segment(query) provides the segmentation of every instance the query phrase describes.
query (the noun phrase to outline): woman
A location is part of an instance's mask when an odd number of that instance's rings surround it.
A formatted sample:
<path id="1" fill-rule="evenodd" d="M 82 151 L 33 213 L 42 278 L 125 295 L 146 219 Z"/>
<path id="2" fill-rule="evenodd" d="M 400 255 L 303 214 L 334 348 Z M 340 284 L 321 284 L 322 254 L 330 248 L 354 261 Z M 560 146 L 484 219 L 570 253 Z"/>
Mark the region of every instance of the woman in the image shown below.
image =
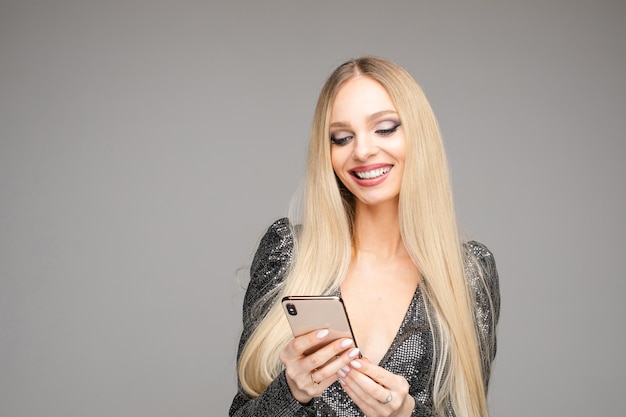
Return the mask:
<path id="1" fill-rule="evenodd" d="M 308 157 L 303 225 L 295 227 L 284 218 L 272 225 L 261 242 L 251 268 L 251 279 L 244 302 L 244 326 L 238 355 L 239 391 L 231 404 L 230 416 L 458 416 L 483 417 L 488 415 L 486 394 L 492 361 L 496 350 L 495 328 L 499 312 L 498 278 L 492 254 L 478 242 L 459 242 L 446 161 L 435 117 L 421 89 L 406 71 L 394 63 L 375 57 L 365 57 L 344 63 L 333 72 L 321 92 L 315 112 Z M 302 353 L 323 342 L 328 333 L 324 328 L 294 339 L 278 300 L 287 295 L 340 294 L 344 300 L 359 349 L 351 339 L 339 339 L 306 356 Z"/>

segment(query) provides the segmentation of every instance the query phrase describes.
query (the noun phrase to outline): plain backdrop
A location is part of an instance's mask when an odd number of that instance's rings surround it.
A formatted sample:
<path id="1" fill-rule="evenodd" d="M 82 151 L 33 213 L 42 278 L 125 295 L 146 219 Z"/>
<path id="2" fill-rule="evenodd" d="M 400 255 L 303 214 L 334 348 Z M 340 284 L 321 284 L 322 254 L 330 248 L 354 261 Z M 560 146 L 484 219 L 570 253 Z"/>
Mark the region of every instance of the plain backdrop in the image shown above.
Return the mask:
<path id="1" fill-rule="evenodd" d="M 225 416 L 236 389 L 235 356 L 241 325 L 241 305 L 250 262 L 261 235 L 274 220 L 286 214 L 292 196 L 300 183 L 313 108 L 323 81 L 340 62 L 364 54 L 381 55 L 406 67 L 424 88 L 437 114 L 449 156 L 459 217 L 468 235 L 486 244 L 494 252 L 500 273 L 502 297 L 499 345 L 489 397 L 494 417 L 622 415 L 624 401 L 626 294 L 625 258 L 626 4 L 623 0 L 437 1 L 157 1 L 1 0 L 0 5 L 0 415 L 8 417 Z"/>

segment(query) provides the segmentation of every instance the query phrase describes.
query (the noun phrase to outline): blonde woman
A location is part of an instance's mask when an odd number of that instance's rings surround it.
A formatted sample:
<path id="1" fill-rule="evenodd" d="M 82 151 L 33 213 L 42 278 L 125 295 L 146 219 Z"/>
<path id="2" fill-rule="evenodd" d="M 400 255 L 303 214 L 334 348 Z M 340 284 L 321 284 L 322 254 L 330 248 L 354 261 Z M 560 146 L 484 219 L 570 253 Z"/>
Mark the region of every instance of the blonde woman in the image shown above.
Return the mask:
<path id="1" fill-rule="evenodd" d="M 411 76 L 400 66 L 377 57 L 365 57 L 344 63 L 333 72 L 321 92 L 315 112 L 309 150 L 302 224 L 294 225 L 284 218 L 274 223 L 263 238 L 251 266 L 251 280 L 244 299 L 243 330 L 238 353 L 239 390 L 231 405 L 230 416 L 449 416 L 488 417 L 487 392 L 490 371 L 496 348 L 495 329 L 499 312 L 498 278 L 492 254 L 481 243 L 460 241 L 452 201 L 447 164 L 435 117 L 425 96 Z M 324 344 L 328 329 L 319 329 L 294 339 L 279 302 L 283 296 L 337 294 L 344 300 L 358 348 L 349 337 Z M 322 346 L 308 355 L 303 352 Z"/>

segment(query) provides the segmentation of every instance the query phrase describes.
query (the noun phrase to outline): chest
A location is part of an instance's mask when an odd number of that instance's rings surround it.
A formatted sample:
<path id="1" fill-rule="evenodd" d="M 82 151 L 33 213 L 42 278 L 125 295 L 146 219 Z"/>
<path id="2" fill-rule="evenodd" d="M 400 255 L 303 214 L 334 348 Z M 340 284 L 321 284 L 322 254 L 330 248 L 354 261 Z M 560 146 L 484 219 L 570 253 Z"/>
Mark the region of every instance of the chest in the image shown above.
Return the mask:
<path id="1" fill-rule="evenodd" d="M 378 364 L 386 354 L 394 340 L 406 316 L 416 291 L 419 280 L 419 276 L 415 268 L 411 265 L 405 268 L 401 267 L 386 271 L 369 271 L 358 268 L 351 268 L 341 288 L 341 293 L 347 309 L 356 342 L 364 356 L 374 363 Z"/>

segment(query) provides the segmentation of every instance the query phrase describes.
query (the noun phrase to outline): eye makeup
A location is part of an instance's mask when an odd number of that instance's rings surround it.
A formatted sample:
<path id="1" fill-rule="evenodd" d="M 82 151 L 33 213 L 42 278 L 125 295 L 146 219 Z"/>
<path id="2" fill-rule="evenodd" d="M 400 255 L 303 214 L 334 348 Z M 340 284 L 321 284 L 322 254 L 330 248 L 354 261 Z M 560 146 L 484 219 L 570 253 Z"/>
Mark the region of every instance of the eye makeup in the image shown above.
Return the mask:
<path id="1" fill-rule="evenodd" d="M 392 120 L 386 120 L 378 123 L 379 128 L 374 131 L 377 135 L 384 136 L 389 136 L 396 132 L 401 125 L 400 121 Z M 335 145 L 342 146 L 350 142 L 354 137 L 354 135 L 348 132 L 338 131 L 340 132 L 332 133 L 330 136 L 331 143 Z"/>

